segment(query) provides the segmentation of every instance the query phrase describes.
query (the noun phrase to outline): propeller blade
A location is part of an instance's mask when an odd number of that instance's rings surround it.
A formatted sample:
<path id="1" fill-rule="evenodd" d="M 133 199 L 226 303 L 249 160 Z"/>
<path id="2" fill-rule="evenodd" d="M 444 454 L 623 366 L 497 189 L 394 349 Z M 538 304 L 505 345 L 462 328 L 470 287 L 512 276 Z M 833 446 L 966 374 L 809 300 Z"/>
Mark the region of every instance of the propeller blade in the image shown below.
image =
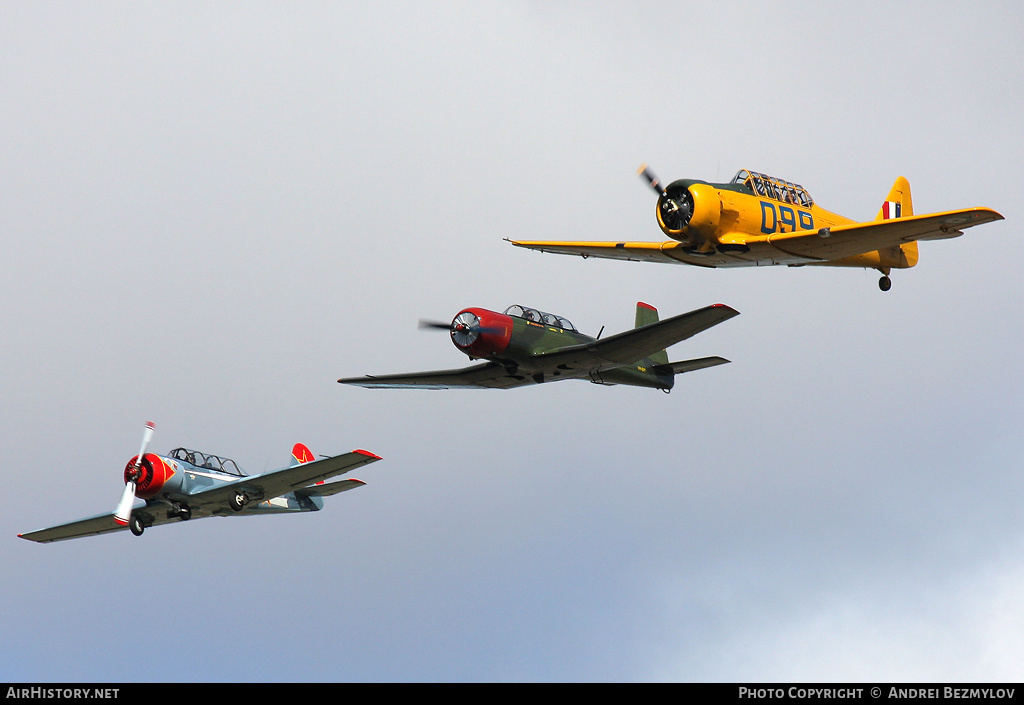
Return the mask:
<path id="1" fill-rule="evenodd" d="M 454 335 L 458 333 L 487 334 L 501 335 L 505 334 L 505 329 L 500 327 L 482 327 L 474 315 L 475 322 L 471 324 L 460 322 L 458 320 L 448 323 L 420 319 L 417 326 L 421 329 L 438 329 L 448 331 Z"/>
<path id="2" fill-rule="evenodd" d="M 146 423 L 142 445 L 139 452 L 137 464 L 140 463 L 146 451 L 155 431 L 155 424 L 151 421 Z"/>
<path id="3" fill-rule="evenodd" d="M 135 499 L 136 483 L 134 480 L 130 480 L 125 483 L 125 488 L 117 505 L 114 514 L 115 521 L 122 525 L 127 525 L 130 518 Z M 136 471 L 141 465 L 142 461 L 155 430 L 155 424 L 147 421 L 142 442 L 135 464 Z"/>
<path id="4" fill-rule="evenodd" d="M 130 518 L 132 509 L 134 504 L 136 484 L 133 480 L 125 484 L 125 488 L 114 512 L 114 517 L 116 522 L 122 525 L 127 525 Z"/>
<path id="5" fill-rule="evenodd" d="M 652 189 L 656 191 L 660 196 L 664 196 L 665 192 L 661 185 L 660 181 L 654 173 L 650 170 L 646 164 L 642 164 L 638 170 L 637 173 L 647 181 Z"/>
<path id="6" fill-rule="evenodd" d="M 446 323 L 421 319 L 420 318 L 418 325 L 419 329 L 436 329 L 451 330 L 451 323 Z"/>

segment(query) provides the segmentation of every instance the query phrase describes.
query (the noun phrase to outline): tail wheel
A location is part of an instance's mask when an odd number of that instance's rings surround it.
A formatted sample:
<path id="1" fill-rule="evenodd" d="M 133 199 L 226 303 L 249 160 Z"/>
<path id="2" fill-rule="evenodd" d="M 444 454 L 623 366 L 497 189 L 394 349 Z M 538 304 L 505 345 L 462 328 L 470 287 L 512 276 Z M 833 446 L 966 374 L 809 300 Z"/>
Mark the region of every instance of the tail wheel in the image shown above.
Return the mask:
<path id="1" fill-rule="evenodd" d="M 892 283 L 890 277 L 884 274 L 879 280 L 878 284 L 881 291 L 889 291 L 891 287 Z"/>

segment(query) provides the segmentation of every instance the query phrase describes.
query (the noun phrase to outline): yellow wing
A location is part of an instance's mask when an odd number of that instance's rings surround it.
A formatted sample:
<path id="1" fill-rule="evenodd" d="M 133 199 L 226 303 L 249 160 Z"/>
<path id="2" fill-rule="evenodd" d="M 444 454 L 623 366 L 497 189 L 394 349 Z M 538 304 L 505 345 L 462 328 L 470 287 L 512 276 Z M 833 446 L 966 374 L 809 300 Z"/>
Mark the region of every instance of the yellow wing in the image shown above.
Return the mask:
<path id="1" fill-rule="evenodd" d="M 973 208 L 947 212 L 823 228 L 817 230 L 774 234 L 767 237 L 767 242 L 776 249 L 795 257 L 824 261 L 837 260 L 921 240 L 947 239 L 963 235 L 962 230 L 973 226 L 1004 219 L 999 213 L 987 208 Z"/>
<path id="2" fill-rule="evenodd" d="M 543 252 L 632 261 L 686 264 L 709 267 L 726 267 L 774 264 L 808 264 L 832 262 L 892 248 L 915 241 L 952 238 L 962 235 L 962 229 L 1003 219 L 996 211 L 985 208 L 971 208 L 940 213 L 841 225 L 825 228 L 767 235 L 732 232 L 722 237 L 723 245 L 711 252 L 695 254 L 679 242 L 526 241 L 508 240 L 514 245 Z M 850 266 L 866 266 L 858 261 Z"/>
<path id="3" fill-rule="evenodd" d="M 592 257 L 630 261 L 638 261 L 679 263 L 684 257 L 681 243 L 675 241 L 655 242 L 616 242 L 594 241 L 575 242 L 571 241 L 531 241 L 507 240 L 516 246 L 548 253 L 578 255 L 585 258 Z"/>

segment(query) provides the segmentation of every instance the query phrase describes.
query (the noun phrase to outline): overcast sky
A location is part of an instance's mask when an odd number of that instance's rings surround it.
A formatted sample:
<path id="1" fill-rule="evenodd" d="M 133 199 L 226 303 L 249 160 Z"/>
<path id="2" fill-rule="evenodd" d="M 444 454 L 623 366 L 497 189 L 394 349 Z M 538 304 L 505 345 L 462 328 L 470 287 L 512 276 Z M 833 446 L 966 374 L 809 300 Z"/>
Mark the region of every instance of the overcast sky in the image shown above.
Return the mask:
<path id="1" fill-rule="evenodd" d="M 1024 11 L 1018 2 L 804 3 L 22 2 L 0 1 L 0 286 L 3 514 L 0 520 L 0 681 L 789 681 L 983 681 L 1024 679 L 1024 537 L 1022 453 L 1021 206 Z M 917 213 L 987 205 L 1007 217 L 954 240 L 922 244 L 917 268 L 894 272 L 891 292 L 878 291 L 877 272 L 809 267 L 720 270 L 563 257 L 516 249 L 502 239 L 660 240 L 653 194 L 634 173 L 644 161 L 662 178 L 727 179 L 744 167 L 803 184 L 821 206 L 854 219 L 873 219 L 897 175 L 910 179 Z M 670 350 L 672 360 L 720 354 L 734 363 L 681 376 L 673 393 L 572 382 L 506 391 L 369 390 L 337 385 L 337 377 L 457 367 L 467 362 L 444 335 L 416 329 L 418 318 L 449 319 L 465 306 L 530 305 L 565 316 L 590 335 L 629 328 L 640 299 L 670 316 L 720 301 L 743 314 Z M 41 546 L 15 534 L 114 509 L 147 419 L 156 422 L 154 452 L 185 446 L 232 458 L 251 474 L 285 465 L 296 440 L 325 455 L 366 447 L 385 459 L 356 473 L 368 486 L 330 499 L 319 514 L 200 521 Z"/>

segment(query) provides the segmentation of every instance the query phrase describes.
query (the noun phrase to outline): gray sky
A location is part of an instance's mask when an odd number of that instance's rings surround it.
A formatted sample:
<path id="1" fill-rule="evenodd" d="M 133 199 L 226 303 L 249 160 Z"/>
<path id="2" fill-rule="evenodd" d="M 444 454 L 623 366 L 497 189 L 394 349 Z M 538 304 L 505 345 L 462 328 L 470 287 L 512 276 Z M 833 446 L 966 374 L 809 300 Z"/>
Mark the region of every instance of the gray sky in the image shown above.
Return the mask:
<path id="1" fill-rule="evenodd" d="M 0 277 L 5 508 L 0 524 L 0 681 L 491 680 L 856 681 L 1021 680 L 1024 629 L 1021 443 L 1020 183 L 1024 13 L 1018 3 L 384 3 L 5 3 L 0 4 Z M 891 292 L 878 292 L 875 272 L 805 268 L 719 271 L 551 256 L 515 249 L 501 238 L 659 239 L 652 194 L 634 173 L 646 161 L 663 178 L 727 179 L 745 167 L 803 184 L 822 206 L 855 219 L 872 219 L 897 175 L 910 179 L 917 213 L 987 205 L 1007 217 L 955 240 L 922 244 L 918 268 L 894 272 Z M 531 305 L 564 315 L 590 334 L 629 328 L 638 299 L 670 315 L 722 301 L 743 315 L 672 349 L 672 359 L 722 354 L 734 363 L 681 377 L 673 394 L 576 382 L 503 392 L 367 390 L 336 385 L 337 377 L 457 366 L 466 362 L 444 336 L 416 330 L 417 318 L 448 319 L 465 306 Z M 156 421 L 155 452 L 183 445 L 233 458 L 250 473 L 284 465 L 296 440 L 325 455 L 366 447 L 385 459 L 357 474 L 368 486 L 332 499 L 320 514 L 199 522 L 43 546 L 16 539 L 17 533 L 113 509 L 146 420 Z"/>

